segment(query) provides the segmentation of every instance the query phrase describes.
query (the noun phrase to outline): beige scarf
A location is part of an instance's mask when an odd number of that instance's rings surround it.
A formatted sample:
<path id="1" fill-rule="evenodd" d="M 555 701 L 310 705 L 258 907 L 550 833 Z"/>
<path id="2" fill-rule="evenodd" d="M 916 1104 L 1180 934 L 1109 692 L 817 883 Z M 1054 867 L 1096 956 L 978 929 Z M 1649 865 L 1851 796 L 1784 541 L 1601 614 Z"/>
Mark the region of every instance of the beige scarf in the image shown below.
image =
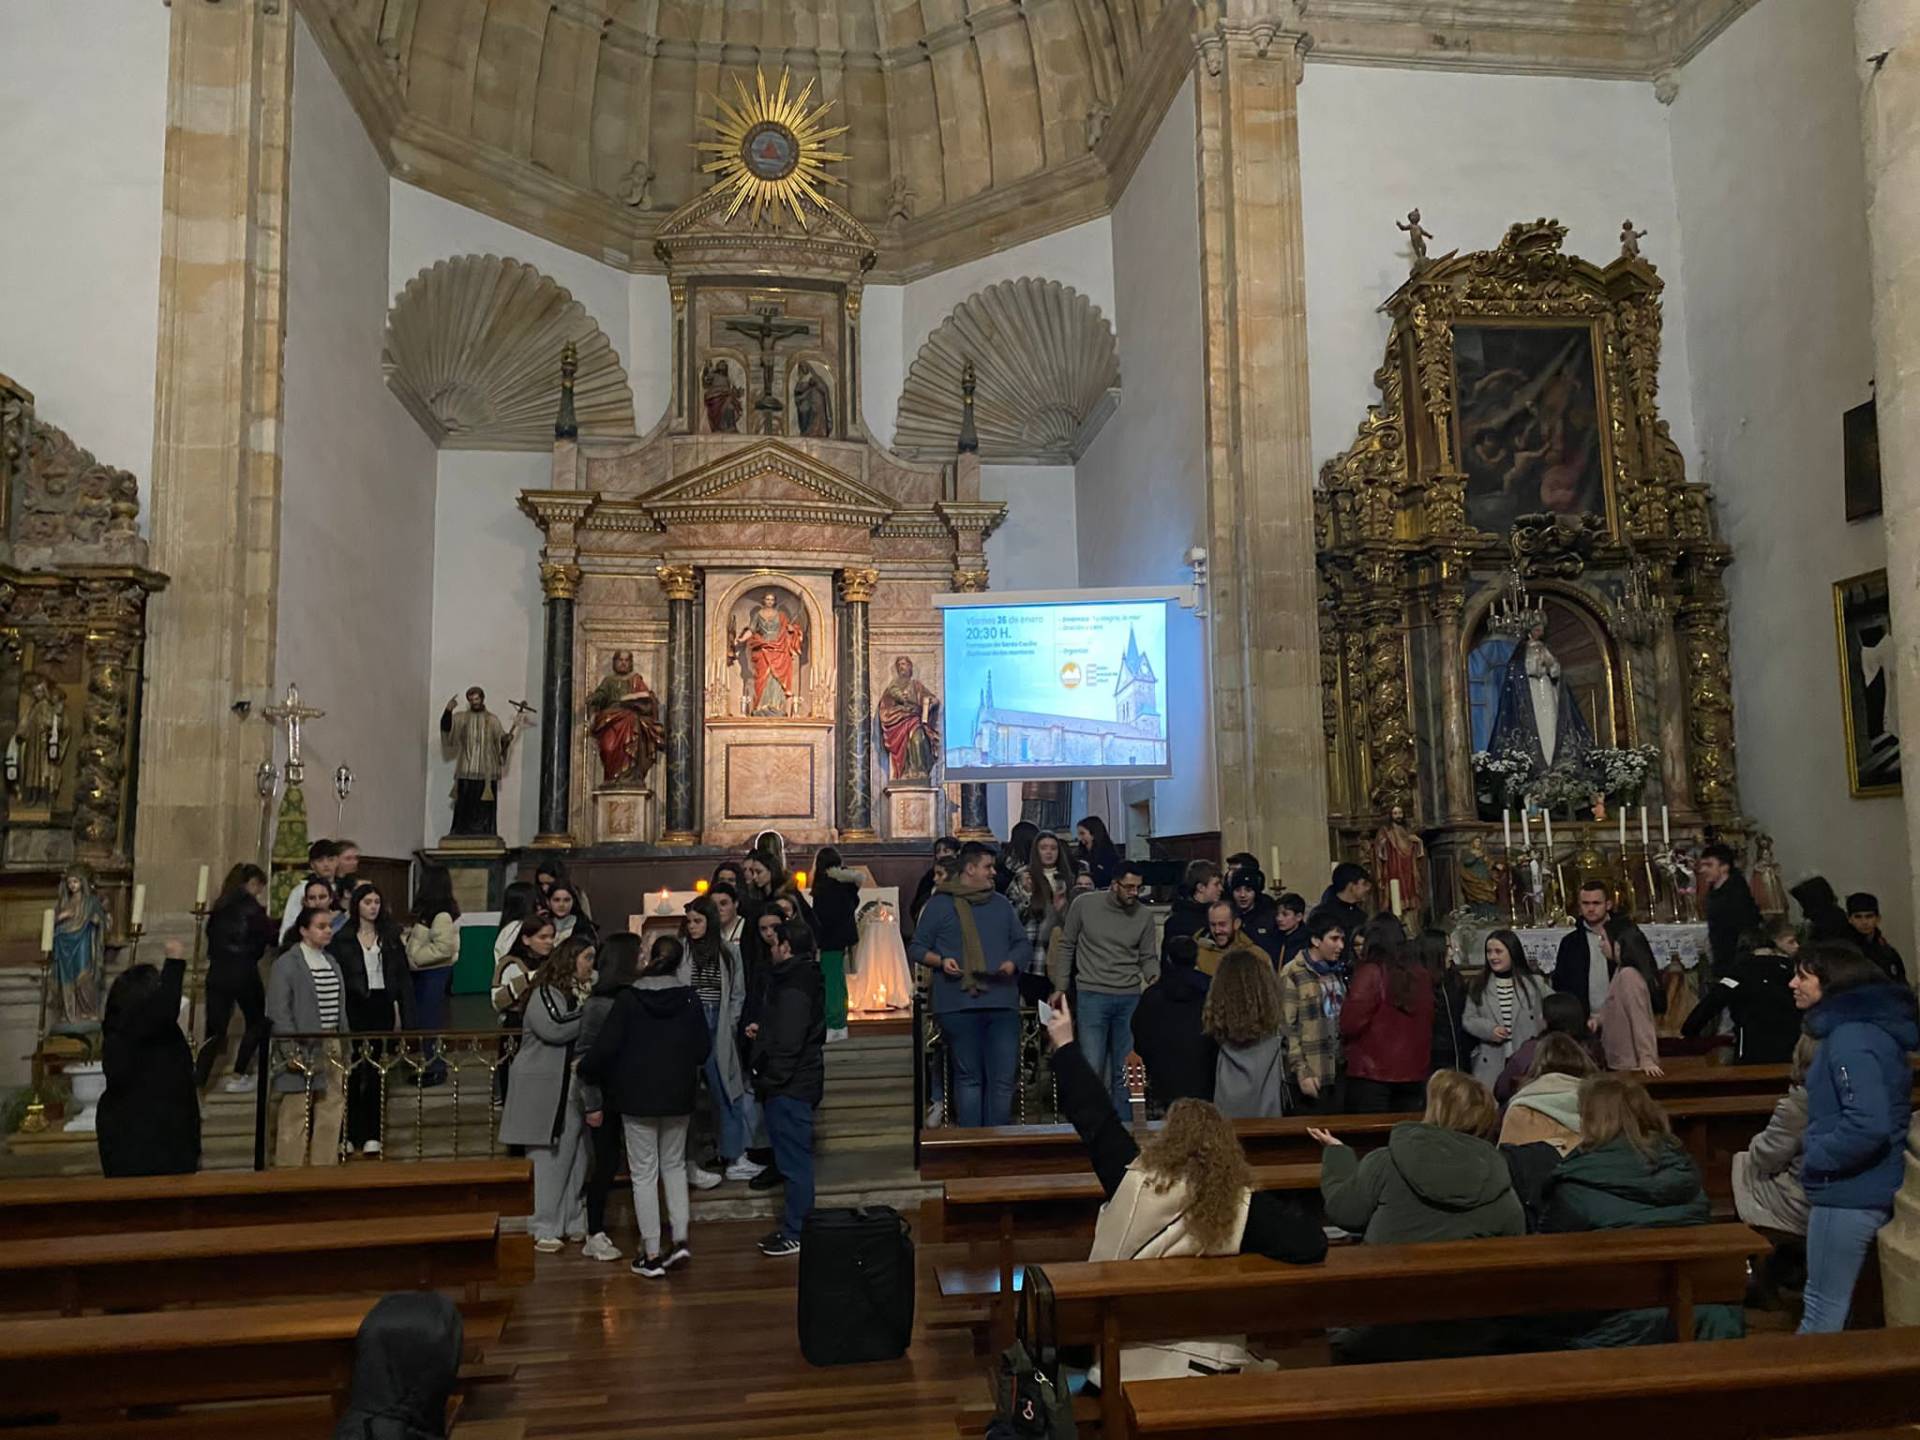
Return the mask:
<path id="1" fill-rule="evenodd" d="M 988 968 L 973 911 L 977 907 L 985 904 L 997 894 L 990 879 L 977 886 L 969 886 L 957 877 L 936 885 L 934 892 L 952 897 L 962 936 L 962 986 L 969 996 L 977 995 L 984 990 Z"/>

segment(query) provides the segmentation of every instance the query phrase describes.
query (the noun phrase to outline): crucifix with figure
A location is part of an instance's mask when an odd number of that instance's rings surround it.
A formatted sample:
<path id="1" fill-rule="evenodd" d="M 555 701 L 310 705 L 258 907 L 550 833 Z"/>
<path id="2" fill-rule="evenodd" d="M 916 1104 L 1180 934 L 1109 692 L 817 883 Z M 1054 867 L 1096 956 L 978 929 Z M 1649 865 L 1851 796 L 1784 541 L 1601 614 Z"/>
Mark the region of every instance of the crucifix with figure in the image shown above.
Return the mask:
<path id="1" fill-rule="evenodd" d="M 756 307 L 751 316 L 723 318 L 723 328 L 755 341 L 758 345 L 762 378 L 761 394 L 753 406 L 759 417 L 758 434 L 777 434 L 784 403 L 775 393 L 774 378 L 775 352 L 780 345 L 790 340 L 814 335 L 814 322 L 784 317 L 778 304 L 764 304 Z"/>
<path id="2" fill-rule="evenodd" d="M 325 711 L 302 704 L 296 683 L 290 683 L 285 698 L 280 704 L 266 706 L 261 713 L 272 724 L 286 726 L 288 747 L 287 778 L 289 785 L 299 785 L 304 778 L 301 754 L 302 726 L 304 721 L 324 717 Z"/>

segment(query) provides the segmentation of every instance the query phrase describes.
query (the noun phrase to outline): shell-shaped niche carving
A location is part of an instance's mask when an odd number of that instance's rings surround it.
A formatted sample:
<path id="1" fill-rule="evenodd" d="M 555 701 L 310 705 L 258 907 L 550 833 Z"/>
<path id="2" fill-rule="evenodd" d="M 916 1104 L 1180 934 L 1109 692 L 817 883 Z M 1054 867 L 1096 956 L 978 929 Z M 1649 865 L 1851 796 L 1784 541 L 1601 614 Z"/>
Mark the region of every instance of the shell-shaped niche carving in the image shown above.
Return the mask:
<path id="1" fill-rule="evenodd" d="M 561 390 L 562 350 L 570 340 L 577 349 L 574 407 L 581 435 L 632 436 L 636 431 L 629 379 L 603 329 L 567 290 L 529 264 L 492 255 L 465 255 L 439 261 L 412 279 L 389 311 L 383 362 L 388 385 L 439 447 L 462 449 L 545 450 L 552 446 Z"/>
<path id="2" fill-rule="evenodd" d="M 993 284 L 962 301 L 931 334 L 910 367 L 898 406 L 893 449 L 918 459 L 952 456 L 962 423 L 962 371 L 970 358 L 976 373 L 975 424 L 982 462 L 1073 463 L 1117 402 L 1120 376 L 1115 331 L 1096 305 L 1070 287 L 1051 280 L 1025 277 Z"/>

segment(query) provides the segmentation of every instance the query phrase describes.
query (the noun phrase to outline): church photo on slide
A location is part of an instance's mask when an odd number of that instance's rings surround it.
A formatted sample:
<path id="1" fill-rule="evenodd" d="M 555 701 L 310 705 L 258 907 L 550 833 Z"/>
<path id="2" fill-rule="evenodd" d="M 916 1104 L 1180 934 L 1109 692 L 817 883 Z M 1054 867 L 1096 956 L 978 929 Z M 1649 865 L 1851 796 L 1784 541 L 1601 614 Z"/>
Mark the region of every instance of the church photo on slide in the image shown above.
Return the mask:
<path id="1" fill-rule="evenodd" d="M 0 18 L 0 935 L 0 1433 L 43 1440 L 611 1440 L 1434 1436 L 1834 1440 L 1920 1433 L 1920 902 L 1902 760 L 1901 696 L 1920 624 L 1920 4 L 1920 0 L 977 0 L 873 5 L 724 0 L 7 0 Z"/>

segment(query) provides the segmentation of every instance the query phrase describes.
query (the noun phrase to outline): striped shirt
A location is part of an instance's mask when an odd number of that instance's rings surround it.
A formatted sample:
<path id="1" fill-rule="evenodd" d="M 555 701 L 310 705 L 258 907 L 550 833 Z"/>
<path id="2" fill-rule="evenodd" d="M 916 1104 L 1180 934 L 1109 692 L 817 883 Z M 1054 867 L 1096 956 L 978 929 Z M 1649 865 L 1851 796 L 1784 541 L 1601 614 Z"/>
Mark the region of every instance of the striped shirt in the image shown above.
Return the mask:
<path id="1" fill-rule="evenodd" d="M 1496 975 L 1492 982 L 1496 1017 L 1499 1025 L 1511 1033 L 1516 1014 L 1517 1002 L 1515 981 L 1510 974 L 1503 976 Z"/>
<path id="2" fill-rule="evenodd" d="M 302 954 L 315 987 L 322 1031 L 334 1032 L 340 1029 L 342 1006 L 342 983 L 338 968 L 324 952 L 318 952 L 303 944 Z"/>

